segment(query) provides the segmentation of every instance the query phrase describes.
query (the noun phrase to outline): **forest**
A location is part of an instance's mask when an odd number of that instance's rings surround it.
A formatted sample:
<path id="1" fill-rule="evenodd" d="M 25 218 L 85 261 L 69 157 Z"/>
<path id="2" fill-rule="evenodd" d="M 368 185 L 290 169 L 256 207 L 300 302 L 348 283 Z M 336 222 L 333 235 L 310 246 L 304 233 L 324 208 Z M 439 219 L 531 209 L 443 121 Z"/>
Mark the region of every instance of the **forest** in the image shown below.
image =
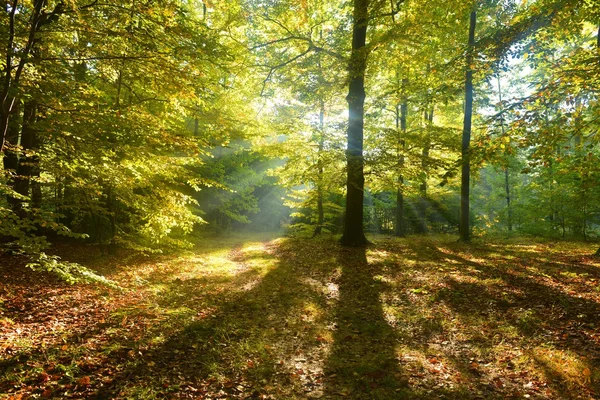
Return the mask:
<path id="1" fill-rule="evenodd" d="M 597 0 L 209 0 L 3 0 L 0 23 L 0 399 L 600 399 L 600 8 Z"/>

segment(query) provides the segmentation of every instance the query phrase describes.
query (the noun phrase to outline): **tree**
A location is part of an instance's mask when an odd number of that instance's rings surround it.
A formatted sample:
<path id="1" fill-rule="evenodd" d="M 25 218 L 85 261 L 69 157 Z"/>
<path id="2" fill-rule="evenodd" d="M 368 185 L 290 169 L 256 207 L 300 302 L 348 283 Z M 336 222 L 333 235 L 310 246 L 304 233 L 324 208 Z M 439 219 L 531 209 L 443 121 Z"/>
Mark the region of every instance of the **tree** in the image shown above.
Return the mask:
<path id="1" fill-rule="evenodd" d="M 466 53 L 465 97 L 463 134 L 462 139 L 461 166 L 461 195 L 460 240 L 466 242 L 470 241 L 470 225 L 469 218 L 470 208 L 469 204 L 470 182 L 470 146 L 472 122 L 473 104 L 473 71 L 476 18 L 476 11 L 474 10 L 470 13 L 469 36 L 469 41 Z"/>
<path id="2" fill-rule="evenodd" d="M 348 138 L 347 157 L 347 190 L 344 223 L 344 231 L 340 242 L 346 246 L 363 246 L 367 244 L 363 228 L 364 171 L 363 145 L 364 123 L 365 75 L 367 57 L 366 41 L 368 22 L 369 0 L 354 0 L 353 4 L 352 47 L 349 65 L 349 86 L 347 98 L 349 115 L 347 134 Z"/>

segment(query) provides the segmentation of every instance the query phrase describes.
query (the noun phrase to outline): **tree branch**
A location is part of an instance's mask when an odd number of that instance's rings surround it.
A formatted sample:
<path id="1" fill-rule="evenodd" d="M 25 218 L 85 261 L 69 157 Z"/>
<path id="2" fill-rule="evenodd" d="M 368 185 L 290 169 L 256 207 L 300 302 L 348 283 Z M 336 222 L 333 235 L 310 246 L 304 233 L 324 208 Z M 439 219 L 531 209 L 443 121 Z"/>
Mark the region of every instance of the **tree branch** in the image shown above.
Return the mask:
<path id="1" fill-rule="evenodd" d="M 84 57 L 53 57 L 41 58 L 40 61 L 81 61 L 104 60 L 131 60 L 150 59 L 157 58 L 157 55 L 150 55 L 146 56 L 106 56 Z"/>
<path id="2" fill-rule="evenodd" d="M 305 51 L 279 64 L 274 66 L 270 66 L 262 65 L 261 66 L 270 68 L 269 72 L 267 76 L 263 81 L 263 83 L 260 95 L 261 97 L 264 95 L 264 91 L 268 82 L 276 70 L 284 67 L 294 62 L 308 54 L 312 50 L 312 46 L 309 46 Z"/>
<path id="3" fill-rule="evenodd" d="M 259 44 L 249 48 L 250 51 L 255 50 L 259 48 L 266 47 L 274 44 L 288 41 L 292 40 L 309 41 L 309 39 L 303 37 L 297 36 L 288 36 L 290 37 L 281 38 L 277 39 L 267 42 Z"/>
<path id="4" fill-rule="evenodd" d="M 370 21 L 378 18 L 391 17 L 393 22 L 395 22 L 395 16 L 401 11 L 400 7 L 405 0 L 400 0 L 396 2 L 396 9 L 394 9 L 394 5 L 393 0 L 390 0 L 391 9 L 390 13 L 381 14 L 372 16 L 368 18 L 368 21 Z"/>

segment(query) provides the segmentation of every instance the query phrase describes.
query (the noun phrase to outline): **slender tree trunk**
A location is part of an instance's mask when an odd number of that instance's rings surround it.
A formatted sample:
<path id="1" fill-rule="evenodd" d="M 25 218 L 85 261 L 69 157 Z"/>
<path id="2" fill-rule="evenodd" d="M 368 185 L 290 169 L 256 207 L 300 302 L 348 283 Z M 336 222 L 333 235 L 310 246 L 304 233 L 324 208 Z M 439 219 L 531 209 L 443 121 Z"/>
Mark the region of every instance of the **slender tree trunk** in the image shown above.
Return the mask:
<path id="1" fill-rule="evenodd" d="M 31 207 L 35 209 L 41 209 L 42 203 L 42 190 L 40 182 L 40 176 L 41 172 L 40 159 L 39 151 L 41 146 L 41 141 L 37 131 L 35 131 L 34 134 L 33 149 L 34 153 L 32 157 L 31 186 Z"/>
<path id="2" fill-rule="evenodd" d="M 429 132 L 426 132 L 425 140 L 424 141 L 422 151 L 422 171 L 424 175 L 420 187 L 421 196 L 426 197 L 427 195 L 428 185 L 429 157 L 430 155 L 431 141 Z M 426 125 L 427 123 L 427 128 L 431 127 L 433 120 L 434 107 L 432 106 L 428 113 L 427 110 L 424 114 Z"/>
<path id="3" fill-rule="evenodd" d="M 427 218 L 429 201 L 427 197 L 428 183 L 429 160 L 431 143 L 429 129 L 432 126 L 434 107 L 429 108 L 429 102 L 428 100 L 425 106 L 424 119 L 426 132 L 423 145 L 421 156 L 422 179 L 419 189 L 419 200 L 416 208 L 417 212 L 417 217 L 416 232 L 422 234 L 428 232 Z"/>
<path id="4" fill-rule="evenodd" d="M 510 154 L 506 153 L 506 164 L 504 168 L 505 188 L 505 194 L 507 205 L 507 219 L 508 231 L 511 232 L 513 231 L 513 222 L 512 224 L 513 217 L 512 212 L 511 201 L 509 167 L 509 155 Z M 499 101 L 502 105 L 503 98 L 500 77 L 500 73 L 497 76 L 497 81 L 499 97 Z M 500 119 L 502 137 L 504 138 L 506 132 L 503 114 Z"/>
<path id="5" fill-rule="evenodd" d="M 319 135 L 317 169 L 317 210 L 318 216 L 317 225 L 313 234 L 313 237 L 322 233 L 322 229 L 324 222 L 323 190 L 324 167 L 322 157 L 324 149 L 324 124 L 325 104 L 322 98 L 320 101 L 319 124 Z"/>
<path id="6" fill-rule="evenodd" d="M 405 136 L 407 128 L 407 122 L 408 102 L 406 94 L 406 87 L 408 83 L 408 78 L 402 79 L 401 92 L 401 104 L 396 106 L 396 129 L 399 134 L 398 143 L 399 148 L 398 155 L 399 169 L 396 210 L 395 235 L 399 237 L 405 236 L 406 232 L 404 213 L 404 203 L 403 186 L 404 180 L 403 175 L 403 171 L 405 159 L 404 158 Z"/>
<path id="7" fill-rule="evenodd" d="M 507 219 L 508 231 L 511 232 L 513 231 L 513 219 L 511 202 L 509 169 L 507 165 L 504 169 L 505 187 L 505 191 L 507 207 Z"/>
<path id="8" fill-rule="evenodd" d="M 367 54 L 366 43 L 369 0 L 354 0 L 352 48 L 349 69 L 350 81 L 347 99 L 349 110 L 347 157 L 347 188 L 344 231 L 341 241 L 342 245 L 349 246 L 363 246 L 367 244 L 363 227 L 364 174 L 363 143 L 365 89 L 364 84 Z"/>
<path id="9" fill-rule="evenodd" d="M 9 122 L 4 151 L 3 165 L 5 173 L 7 173 L 7 183 L 10 188 L 14 190 L 15 182 L 15 176 L 17 171 L 19 159 L 18 152 L 18 146 L 20 133 L 19 130 L 19 125 L 18 121 L 20 117 L 20 103 L 16 102 L 10 117 Z M 14 208 L 16 201 L 16 199 L 8 193 L 7 198 L 8 203 Z"/>
<path id="10" fill-rule="evenodd" d="M 14 43 L 16 28 L 16 23 L 15 19 L 18 14 L 18 0 L 13 0 L 10 4 L 10 12 L 7 8 L 9 22 L 8 31 L 8 39 L 6 43 L 6 48 L 5 71 L 2 84 L 0 88 L 0 153 L 4 150 L 9 129 L 9 119 L 15 105 L 20 100 L 14 97 L 18 89 L 22 73 L 36 44 L 40 40 L 37 36 L 43 26 L 58 20 L 58 17 L 63 10 L 65 4 L 59 1 L 52 12 L 48 13 L 45 8 L 47 4 L 47 0 L 33 0 L 32 14 L 29 20 L 28 34 L 26 43 L 19 55 L 19 60 L 17 64 L 13 58 L 15 45 Z"/>
<path id="11" fill-rule="evenodd" d="M 431 103 L 431 93 L 428 87 L 424 108 L 424 116 L 425 134 L 422 152 L 422 158 L 421 160 L 423 176 L 420 187 L 420 193 L 422 198 L 426 198 L 427 194 L 428 166 L 428 162 L 431 142 L 430 138 L 431 138 L 429 130 L 433 121 L 433 117 L 434 107 Z M 426 74 L 427 78 L 431 72 L 431 67 L 429 63 L 427 64 Z"/>
<path id="12" fill-rule="evenodd" d="M 29 197 L 29 192 L 31 180 L 34 172 L 37 157 L 35 153 L 35 145 L 37 141 L 34 125 L 36 121 L 37 104 L 35 100 L 31 100 L 24 103 L 23 116 L 23 123 L 21 133 L 21 146 L 23 154 L 19 158 L 15 179 L 14 190 L 21 196 Z M 14 208 L 18 215 L 22 217 L 26 217 L 26 211 L 25 200 L 21 199 L 16 199 Z"/>
<path id="13" fill-rule="evenodd" d="M 470 16 L 469 37 L 469 41 L 466 58 L 465 100 L 464 121 L 462 143 L 462 165 L 461 188 L 461 207 L 460 224 L 459 228 L 460 232 L 460 240 L 466 242 L 470 241 L 470 223 L 469 219 L 470 205 L 469 199 L 470 193 L 470 143 L 472 124 L 473 98 L 473 70 L 472 68 L 475 39 L 476 11 L 472 11 Z"/>
<path id="14" fill-rule="evenodd" d="M 6 141 L 9 134 L 9 121 L 16 99 L 11 94 L 11 90 L 13 82 L 12 77 L 13 63 L 12 56 L 14 52 L 15 24 L 15 17 L 17 12 L 18 0 L 14 0 L 9 4 L 10 10 L 8 13 L 9 20 L 8 33 L 8 39 L 6 45 L 6 51 L 5 68 L 1 91 L 0 92 L 0 135 L 1 139 L 0 146 L 0 152 L 4 151 Z"/>

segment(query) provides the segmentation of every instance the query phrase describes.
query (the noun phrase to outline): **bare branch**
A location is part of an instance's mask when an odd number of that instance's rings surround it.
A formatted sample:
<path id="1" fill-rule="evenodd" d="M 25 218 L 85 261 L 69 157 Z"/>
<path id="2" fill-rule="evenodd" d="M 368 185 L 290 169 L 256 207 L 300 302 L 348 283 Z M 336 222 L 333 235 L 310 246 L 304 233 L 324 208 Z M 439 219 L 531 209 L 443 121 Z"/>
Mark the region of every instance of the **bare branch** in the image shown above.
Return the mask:
<path id="1" fill-rule="evenodd" d="M 296 34 L 294 33 L 281 22 L 275 19 L 270 17 L 266 14 L 263 14 L 259 16 L 267 21 L 271 22 L 275 24 L 284 30 L 291 36 L 296 36 Z"/>
<path id="2" fill-rule="evenodd" d="M 82 61 L 103 60 L 131 60 L 150 59 L 157 58 L 157 55 L 139 56 L 106 56 L 84 57 L 53 57 L 41 58 L 40 61 Z"/>
<path id="3" fill-rule="evenodd" d="M 248 49 L 251 51 L 259 48 L 266 47 L 275 44 L 292 40 L 309 41 L 311 41 L 310 40 L 304 37 L 296 36 L 292 36 L 288 37 L 277 39 L 267 42 L 256 45 Z"/>
<path id="4" fill-rule="evenodd" d="M 375 15 L 368 18 L 369 21 L 373 20 L 378 18 L 391 17 L 393 22 L 395 22 L 395 16 L 401 11 L 400 7 L 405 0 L 400 0 L 396 2 L 395 8 L 394 10 L 394 5 L 393 0 L 390 0 L 391 6 L 391 12 L 389 13 Z"/>

